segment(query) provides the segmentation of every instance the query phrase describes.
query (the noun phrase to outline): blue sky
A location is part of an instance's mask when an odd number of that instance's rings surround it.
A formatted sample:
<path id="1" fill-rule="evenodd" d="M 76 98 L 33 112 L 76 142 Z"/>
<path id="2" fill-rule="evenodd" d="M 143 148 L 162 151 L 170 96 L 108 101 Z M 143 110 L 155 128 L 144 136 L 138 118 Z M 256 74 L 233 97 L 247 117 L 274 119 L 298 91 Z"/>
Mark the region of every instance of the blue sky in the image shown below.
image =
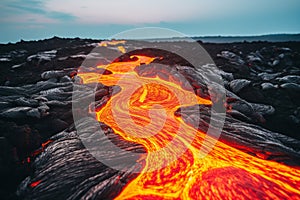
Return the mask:
<path id="1" fill-rule="evenodd" d="M 122 31 L 134 28 L 149 27 L 155 27 L 170 28 L 190 36 L 225 35 L 255 35 L 281 33 L 300 33 L 300 0 L 183 0 L 185 1 L 174 0 L 61 0 L 1 0 L 0 5 L 0 20 L 1 26 L 0 43 L 15 42 L 21 39 L 28 40 L 48 38 L 53 36 L 68 37 L 101 38 L 107 38 Z"/>

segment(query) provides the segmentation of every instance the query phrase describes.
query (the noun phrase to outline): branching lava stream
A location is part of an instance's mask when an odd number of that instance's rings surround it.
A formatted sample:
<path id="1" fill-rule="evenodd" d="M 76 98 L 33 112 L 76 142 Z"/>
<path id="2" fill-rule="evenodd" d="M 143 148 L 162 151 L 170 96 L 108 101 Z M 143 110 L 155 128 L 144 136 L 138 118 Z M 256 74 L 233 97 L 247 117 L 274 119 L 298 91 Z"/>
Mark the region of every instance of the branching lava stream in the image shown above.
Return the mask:
<path id="1" fill-rule="evenodd" d="M 83 80 L 83 84 L 99 82 L 108 86 L 119 85 L 122 91 L 113 95 L 105 106 L 97 111 L 97 119 L 111 127 L 115 133 L 120 135 L 126 140 L 144 145 L 148 153 L 145 159 L 146 163 L 141 173 L 125 187 L 116 199 L 122 200 L 127 199 L 300 199 L 300 170 L 286 165 L 252 156 L 218 141 L 210 153 L 203 158 L 199 158 L 199 150 L 206 135 L 185 123 L 181 118 L 174 115 L 177 109 L 184 106 L 191 106 L 195 104 L 202 104 L 211 105 L 211 101 L 198 97 L 192 92 L 185 90 L 174 80 L 165 80 L 157 76 L 153 77 L 141 77 L 134 69 L 142 64 L 149 64 L 156 58 L 147 56 L 135 55 L 135 60 L 123 62 L 114 62 L 108 65 L 98 66 L 111 72 L 110 74 L 100 75 L 95 72 L 79 72 L 78 76 Z M 211 138 L 211 142 L 215 141 Z"/>

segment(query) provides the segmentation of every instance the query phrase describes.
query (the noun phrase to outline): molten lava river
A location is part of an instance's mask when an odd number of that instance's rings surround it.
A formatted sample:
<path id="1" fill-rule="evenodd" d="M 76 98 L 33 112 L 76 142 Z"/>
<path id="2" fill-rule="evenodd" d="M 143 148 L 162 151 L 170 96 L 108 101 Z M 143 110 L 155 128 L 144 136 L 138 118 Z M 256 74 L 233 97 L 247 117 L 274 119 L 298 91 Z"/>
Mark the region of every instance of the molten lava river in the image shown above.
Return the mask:
<path id="1" fill-rule="evenodd" d="M 154 61 L 154 57 L 135 55 L 131 61 L 116 61 L 106 65 L 97 66 L 98 70 L 102 68 L 112 72 L 99 75 L 95 72 L 78 72 L 83 84 L 94 83 L 101 83 L 108 86 L 120 85 L 121 91 L 111 96 L 108 103 L 96 112 L 97 120 L 109 125 L 115 132 L 128 141 L 142 144 L 147 151 L 147 156 L 141 158 L 145 164 L 139 175 L 125 186 L 123 190 L 116 198 L 120 200 L 129 199 L 281 199 L 300 199 L 300 170 L 274 161 L 264 160 L 241 151 L 217 140 L 212 150 L 205 157 L 199 157 L 199 152 L 206 134 L 186 124 L 181 118 L 173 114 L 182 106 L 192 106 L 188 99 L 196 99 L 196 103 L 208 105 L 213 103 L 209 100 L 200 98 L 193 93 L 184 89 L 174 80 L 164 79 L 158 76 L 150 77 L 139 76 L 135 68 L 144 64 L 149 64 Z M 139 83 L 143 83 L 141 87 L 132 91 Z M 120 127 L 119 123 L 126 124 L 126 129 Z M 162 125 L 160 122 L 160 118 L 164 118 Z M 154 111 L 164 109 L 164 112 Z M 128 112 L 130 117 L 124 114 Z M 156 120 L 151 121 L 154 117 Z"/>

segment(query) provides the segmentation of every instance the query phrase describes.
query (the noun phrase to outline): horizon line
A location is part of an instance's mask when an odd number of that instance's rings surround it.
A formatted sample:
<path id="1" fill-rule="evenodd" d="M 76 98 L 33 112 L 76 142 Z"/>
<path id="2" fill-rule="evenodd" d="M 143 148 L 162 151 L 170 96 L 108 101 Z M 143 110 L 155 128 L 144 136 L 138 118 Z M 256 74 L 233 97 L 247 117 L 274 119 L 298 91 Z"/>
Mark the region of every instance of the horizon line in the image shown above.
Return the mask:
<path id="1" fill-rule="evenodd" d="M 147 40 L 171 39 L 190 38 L 190 39 L 199 38 L 253 38 L 257 37 L 276 36 L 300 36 L 300 32 L 296 33 L 272 33 L 260 34 L 246 35 L 240 34 L 242 35 L 226 35 L 228 34 L 222 35 L 192 35 L 186 35 L 186 37 L 178 37 L 178 36 L 149 38 L 138 38 L 135 40 L 142 40 L 142 39 Z M 30 40 L 18 39 L 20 40 L 14 42 L 10 41 L 6 42 L 7 43 L 0 42 L 1 45 L 10 44 L 16 44 L 22 42 L 29 42 L 47 40 L 55 38 L 66 39 L 75 39 L 92 40 L 122 40 L 122 38 L 118 38 L 119 39 L 104 37 L 105 38 L 84 37 L 76 36 L 72 37 L 67 37 L 55 35 L 54 36 L 37 39 L 28 39 Z M 130 40 L 134 40 L 136 39 L 133 39 L 123 38 L 124 39 Z"/>

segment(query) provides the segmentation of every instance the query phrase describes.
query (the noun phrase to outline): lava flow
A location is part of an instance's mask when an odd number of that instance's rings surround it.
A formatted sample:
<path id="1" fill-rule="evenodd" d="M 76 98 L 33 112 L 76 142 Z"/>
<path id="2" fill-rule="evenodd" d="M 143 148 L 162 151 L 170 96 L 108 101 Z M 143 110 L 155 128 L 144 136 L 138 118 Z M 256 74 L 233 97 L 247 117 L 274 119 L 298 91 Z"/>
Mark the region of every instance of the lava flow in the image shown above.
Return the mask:
<path id="1" fill-rule="evenodd" d="M 95 72 L 82 72 L 78 74 L 82 79 L 84 84 L 99 82 L 108 86 L 119 85 L 122 91 L 113 95 L 105 106 L 97 111 L 97 119 L 111 127 L 114 131 L 126 140 L 144 145 L 148 153 L 145 159 L 146 163 L 140 174 L 126 186 L 116 199 L 122 200 L 127 199 L 300 199 L 300 170 L 277 162 L 257 158 L 218 141 L 208 155 L 202 158 L 198 157 L 206 134 L 188 125 L 179 117 L 174 115 L 175 111 L 182 106 L 191 106 L 195 104 L 213 104 L 210 100 L 202 99 L 190 91 L 183 89 L 180 84 L 171 78 L 163 80 L 160 76 L 147 77 L 139 76 L 134 69 L 142 64 L 149 64 L 156 58 L 147 56 L 135 55 L 135 60 L 123 62 L 117 62 L 97 67 L 108 70 L 113 73 L 99 75 Z M 212 144 L 214 139 L 210 138 Z"/>

